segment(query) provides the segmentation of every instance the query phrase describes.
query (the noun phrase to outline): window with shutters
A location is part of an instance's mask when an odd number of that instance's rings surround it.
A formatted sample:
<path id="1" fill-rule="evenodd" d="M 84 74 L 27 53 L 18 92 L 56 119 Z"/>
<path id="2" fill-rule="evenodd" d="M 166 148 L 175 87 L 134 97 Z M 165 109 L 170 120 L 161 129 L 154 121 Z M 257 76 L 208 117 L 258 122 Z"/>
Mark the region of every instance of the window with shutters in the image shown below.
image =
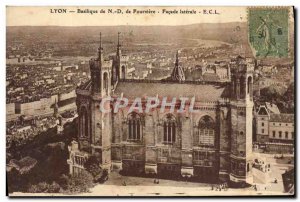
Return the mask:
<path id="1" fill-rule="evenodd" d="M 206 115 L 201 118 L 198 124 L 197 132 L 195 140 L 197 141 L 196 144 L 196 145 L 205 146 L 214 146 L 215 136 L 215 124 L 213 120 L 210 116 Z"/>
<path id="2" fill-rule="evenodd" d="M 163 130 L 164 128 L 163 137 L 163 143 L 166 144 L 171 144 L 175 142 L 176 142 L 176 121 L 175 117 L 171 114 L 167 114 L 163 122 Z"/>
<path id="3" fill-rule="evenodd" d="M 137 113 L 133 112 L 128 115 L 128 136 L 127 141 L 138 141 L 142 140 L 142 125 L 141 118 Z"/>

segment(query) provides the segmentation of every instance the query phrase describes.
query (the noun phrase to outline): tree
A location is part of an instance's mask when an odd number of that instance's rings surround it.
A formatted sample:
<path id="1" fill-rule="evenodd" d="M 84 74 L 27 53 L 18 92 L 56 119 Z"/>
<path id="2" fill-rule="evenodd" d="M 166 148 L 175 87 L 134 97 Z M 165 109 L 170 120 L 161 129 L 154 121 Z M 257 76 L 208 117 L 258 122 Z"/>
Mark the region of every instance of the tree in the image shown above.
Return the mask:
<path id="1" fill-rule="evenodd" d="M 100 166 L 100 156 L 97 152 L 94 156 L 89 157 L 87 161 L 85 162 L 84 166 L 87 171 L 93 176 L 95 182 L 99 182 L 100 181 L 103 174 L 103 170 Z"/>
<path id="2" fill-rule="evenodd" d="M 63 183 L 59 185 L 63 188 L 64 188 L 64 192 L 73 193 L 77 193 L 88 192 L 91 187 L 93 187 L 94 183 L 93 182 L 93 176 L 88 172 L 84 170 L 83 169 L 80 173 L 70 176 L 68 176 L 64 175 L 61 180 L 60 183 Z"/>
<path id="3" fill-rule="evenodd" d="M 26 186 L 26 182 L 22 176 L 20 175 L 19 171 L 14 168 L 12 168 L 10 172 L 9 170 L 7 173 L 7 180 L 8 192 L 11 193 L 18 191 L 24 191 Z"/>
<path id="4" fill-rule="evenodd" d="M 287 101 L 293 101 L 294 99 L 294 82 L 292 82 L 289 86 L 287 90 L 284 94 L 284 100 Z"/>
<path id="5" fill-rule="evenodd" d="M 41 182 L 35 185 L 31 185 L 28 190 L 29 193 L 59 193 L 61 190 L 61 188 L 59 184 L 55 182 L 53 182 L 50 184 L 45 182 Z"/>
<path id="6" fill-rule="evenodd" d="M 267 98 L 268 100 L 272 99 L 274 100 L 281 99 L 283 95 L 286 91 L 286 88 L 283 86 L 277 85 L 273 84 L 275 85 L 271 85 L 265 88 L 261 89 L 261 96 L 263 96 Z"/>

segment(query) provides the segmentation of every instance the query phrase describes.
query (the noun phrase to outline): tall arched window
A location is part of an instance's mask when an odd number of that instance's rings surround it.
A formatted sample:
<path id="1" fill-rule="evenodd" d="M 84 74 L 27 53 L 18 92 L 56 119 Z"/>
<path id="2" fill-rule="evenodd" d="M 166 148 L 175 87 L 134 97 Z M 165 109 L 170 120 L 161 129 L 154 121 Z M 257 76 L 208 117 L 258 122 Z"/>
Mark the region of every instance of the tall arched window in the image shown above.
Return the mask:
<path id="1" fill-rule="evenodd" d="M 198 124 L 198 137 L 197 139 L 199 140 L 198 144 L 204 146 L 214 146 L 215 134 L 215 124 L 213 120 L 210 116 L 206 115 L 205 114 L 200 120 Z"/>
<path id="2" fill-rule="evenodd" d="M 88 117 L 87 110 L 83 107 L 82 106 L 80 113 L 80 137 L 87 137 L 88 135 Z"/>
<path id="3" fill-rule="evenodd" d="M 128 115 L 128 141 L 140 141 L 142 138 L 142 125 L 141 118 L 137 113 L 133 112 Z"/>
<path id="4" fill-rule="evenodd" d="M 125 79 L 126 75 L 126 69 L 124 65 L 121 67 L 122 73 L 121 77 L 123 77 L 120 79 Z"/>
<path id="5" fill-rule="evenodd" d="M 242 76 L 240 79 L 240 96 L 241 98 L 245 98 L 246 92 L 245 93 L 245 88 L 246 84 L 245 77 Z"/>
<path id="6" fill-rule="evenodd" d="M 230 90 L 232 90 L 231 94 L 233 98 L 236 96 L 236 79 L 234 75 L 232 78 L 232 89 Z"/>
<path id="7" fill-rule="evenodd" d="M 108 94 L 108 74 L 106 71 L 103 75 L 103 79 L 104 91 L 106 94 L 107 96 Z"/>
<path id="8" fill-rule="evenodd" d="M 252 77 L 250 77 L 252 76 L 248 77 L 247 88 L 247 92 L 248 94 L 252 95 Z"/>
<path id="9" fill-rule="evenodd" d="M 163 125 L 164 130 L 163 143 L 167 144 L 171 144 L 175 142 L 176 140 L 176 120 L 174 116 L 170 114 L 169 114 L 165 117 Z"/>

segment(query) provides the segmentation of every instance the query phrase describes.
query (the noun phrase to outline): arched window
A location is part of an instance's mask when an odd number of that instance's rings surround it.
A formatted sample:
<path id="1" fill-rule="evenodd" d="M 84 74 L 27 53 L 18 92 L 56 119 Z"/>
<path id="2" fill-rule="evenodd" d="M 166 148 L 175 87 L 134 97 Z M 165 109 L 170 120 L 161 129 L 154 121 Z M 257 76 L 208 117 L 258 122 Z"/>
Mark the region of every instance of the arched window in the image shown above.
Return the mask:
<path id="1" fill-rule="evenodd" d="M 163 137 L 163 143 L 167 144 L 171 144 L 175 142 L 176 140 L 176 120 L 174 116 L 170 114 L 169 114 L 165 117 L 163 125 L 164 130 Z"/>
<path id="2" fill-rule="evenodd" d="M 233 77 L 233 92 L 235 96 L 236 94 L 236 85 L 237 81 L 236 83 L 236 79 L 237 78 Z"/>
<path id="3" fill-rule="evenodd" d="M 215 124 L 213 120 L 210 116 L 206 115 L 200 119 L 200 120 L 198 124 L 198 137 L 197 139 L 199 140 L 198 145 L 205 146 L 214 146 L 215 134 Z"/>
<path id="4" fill-rule="evenodd" d="M 100 90 L 100 75 L 97 73 L 93 73 L 92 76 L 93 81 L 92 84 L 93 89 L 95 92 L 99 92 Z"/>
<path id="5" fill-rule="evenodd" d="M 246 82 L 245 81 L 245 77 L 242 76 L 240 79 L 240 96 L 241 98 L 245 98 L 245 93 L 246 95 L 245 88 Z"/>
<path id="6" fill-rule="evenodd" d="M 86 109 L 83 107 L 82 106 L 80 113 L 80 137 L 87 137 L 88 135 L 88 115 Z"/>
<path id="7" fill-rule="evenodd" d="M 121 69 L 122 69 L 122 74 L 121 79 L 125 79 L 126 73 L 126 69 L 124 65 L 123 65 Z"/>
<path id="8" fill-rule="evenodd" d="M 232 98 L 236 98 L 237 92 L 237 80 L 235 76 L 232 76 L 232 80 L 231 85 L 232 83 L 231 94 Z"/>
<path id="9" fill-rule="evenodd" d="M 247 88 L 247 93 L 251 95 L 250 96 L 252 95 L 252 77 L 250 77 L 252 76 L 248 77 Z"/>
<path id="10" fill-rule="evenodd" d="M 108 74 L 106 71 L 103 75 L 103 79 L 104 91 L 106 94 L 107 96 L 108 94 Z"/>
<path id="11" fill-rule="evenodd" d="M 128 141 L 140 141 L 142 138 L 142 125 L 141 118 L 137 113 L 133 112 L 128 115 Z"/>

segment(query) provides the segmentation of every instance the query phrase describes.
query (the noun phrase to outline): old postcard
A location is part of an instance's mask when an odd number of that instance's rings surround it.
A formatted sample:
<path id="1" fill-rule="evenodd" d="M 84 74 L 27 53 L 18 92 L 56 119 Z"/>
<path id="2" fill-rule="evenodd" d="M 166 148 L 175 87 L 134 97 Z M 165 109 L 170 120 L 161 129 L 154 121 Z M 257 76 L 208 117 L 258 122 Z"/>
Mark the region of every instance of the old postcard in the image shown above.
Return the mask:
<path id="1" fill-rule="evenodd" d="M 294 196 L 295 183 L 294 154 L 295 149 L 294 42 L 294 7 L 83 7 L 35 7 L 7 6 L 6 49 L 6 171 L 8 196 L 127 196 L 131 197 L 142 196 L 150 197 L 173 196 Z"/>

